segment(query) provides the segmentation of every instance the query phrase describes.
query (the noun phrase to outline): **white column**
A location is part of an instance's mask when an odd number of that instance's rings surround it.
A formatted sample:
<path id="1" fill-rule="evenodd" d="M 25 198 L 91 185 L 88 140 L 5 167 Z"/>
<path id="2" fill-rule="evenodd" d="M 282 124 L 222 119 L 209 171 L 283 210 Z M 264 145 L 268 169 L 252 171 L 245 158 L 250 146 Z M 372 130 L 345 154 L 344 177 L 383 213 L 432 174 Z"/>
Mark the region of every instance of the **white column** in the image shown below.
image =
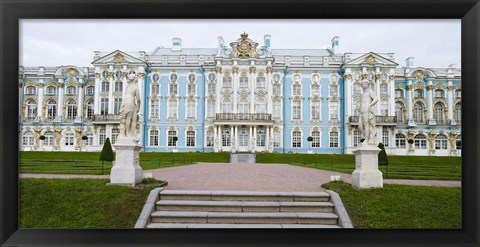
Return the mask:
<path id="1" fill-rule="evenodd" d="M 346 118 L 347 120 L 349 116 L 352 116 L 352 104 L 353 100 L 352 89 L 352 83 L 351 74 L 349 74 L 350 76 L 344 79 L 344 88 L 345 94 L 344 99 L 346 107 Z"/>
<path id="2" fill-rule="evenodd" d="M 255 85 L 256 85 L 255 80 L 255 72 L 256 68 L 254 67 L 253 66 L 253 60 L 252 63 L 252 67 L 250 67 L 250 77 L 249 81 L 250 93 L 250 113 L 255 113 L 254 108 L 255 103 L 254 99 Z"/>
<path id="3" fill-rule="evenodd" d="M 395 82 L 394 78 L 392 78 L 393 80 L 390 79 L 390 75 L 388 79 L 389 90 L 390 94 L 389 92 L 389 116 L 395 116 Z"/>
<path id="4" fill-rule="evenodd" d="M 408 123 L 409 125 L 414 124 L 414 122 L 412 118 L 413 96 L 412 83 L 411 78 L 409 81 L 408 79 L 407 90 L 408 95 L 407 106 L 407 113 Z"/>
<path id="5" fill-rule="evenodd" d="M 253 148 L 251 144 L 253 139 L 253 126 L 250 126 L 249 135 L 248 146 L 249 150 L 253 150 L 251 149 Z"/>
<path id="6" fill-rule="evenodd" d="M 216 108 L 215 113 L 221 113 L 220 105 L 221 97 L 221 87 L 222 81 L 221 66 L 220 68 L 217 64 L 216 71 L 216 99 L 215 103 L 216 105 L 215 110 Z"/>
<path id="7" fill-rule="evenodd" d="M 232 151 L 233 145 L 234 147 L 232 140 L 233 137 L 234 139 L 234 126 L 232 125 L 230 125 L 230 141 L 231 139 L 230 147 Z"/>
<path id="8" fill-rule="evenodd" d="M 238 125 L 235 125 L 235 135 L 234 133 L 235 139 L 235 145 L 234 145 L 238 151 L 238 145 L 239 141 L 238 140 L 239 136 L 238 138 Z"/>
<path id="9" fill-rule="evenodd" d="M 78 95 L 77 114 L 75 122 L 76 121 L 81 121 L 83 116 L 84 100 L 84 88 L 83 79 L 81 78 L 79 78 L 78 91 Z"/>
<path id="10" fill-rule="evenodd" d="M 266 150 L 269 151 L 269 147 L 270 133 L 270 126 L 266 126 L 266 138 L 265 142 Z"/>
<path id="11" fill-rule="evenodd" d="M 272 98 L 272 70 L 271 63 L 269 60 L 268 64 L 266 77 L 267 95 L 267 112 L 268 114 L 272 114 L 272 107 L 273 103 Z"/>
<path id="12" fill-rule="evenodd" d="M 434 125 L 436 124 L 434 119 L 433 118 L 433 95 L 431 85 L 432 87 L 432 81 L 430 80 L 428 80 L 427 85 L 427 98 L 428 122 L 429 125 Z"/>
<path id="13" fill-rule="evenodd" d="M 218 137 L 217 127 L 218 126 L 214 125 L 214 141 L 213 139 L 214 145 L 214 149 L 217 149 L 218 148 L 217 143 L 216 141 Z"/>
<path id="14" fill-rule="evenodd" d="M 19 85 L 18 92 L 19 96 L 18 109 L 19 118 L 21 119 L 24 118 L 23 109 L 23 100 L 24 96 L 23 91 L 23 80 L 21 79 L 19 79 L 19 82 L 18 87 Z M 20 119 L 19 121 L 21 122 Z"/>
<path id="15" fill-rule="evenodd" d="M 237 105 L 238 105 L 237 99 L 238 83 L 238 67 L 234 67 L 233 66 L 232 73 L 232 80 L 233 86 L 232 84 L 233 94 L 233 98 L 232 113 L 238 113 L 238 109 Z M 234 65 L 235 66 L 236 66 L 236 60 Z"/>
<path id="16" fill-rule="evenodd" d="M 98 115 L 99 113 L 100 115 L 100 98 L 101 84 L 100 75 L 98 71 L 96 71 L 95 76 L 95 80 L 94 99 L 94 114 Z M 96 70 L 98 69 L 97 67 Z"/>
<path id="17" fill-rule="evenodd" d="M 447 98 L 448 120 L 451 121 L 452 121 L 453 117 L 453 90 L 452 81 L 448 81 L 448 85 L 446 93 L 447 94 Z"/>
<path id="18" fill-rule="evenodd" d="M 43 117 L 43 109 L 44 91 L 44 84 L 42 79 L 40 79 L 38 84 L 37 86 L 38 94 L 37 111 L 37 119 L 38 121 L 42 121 Z"/>
<path id="19" fill-rule="evenodd" d="M 253 139 L 254 141 L 253 146 L 253 150 L 256 151 L 255 149 L 256 149 L 257 136 L 257 132 L 256 130 L 257 126 L 253 126 Z"/>
<path id="20" fill-rule="evenodd" d="M 108 114 L 113 114 L 114 105 L 114 101 L 113 94 L 115 85 L 114 80 L 114 76 L 109 76 L 108 81 L 109 79 L 109 88 L 108 97 L 109 101 L 108 108 Z M 113 73 L 113 65 L 111 65 L 109 69 L 109 73 Z"/>
<path id="21" fill-rule="evenodd" d="M 140 136 L 139 137 L 142 143 L 144 134 L 143 135 L 144 127 L 143 129 L 144 124 L 144 120 L 145 116 L 143 115 L 144 113 L 142 109 L 144 109 L 144 105 L 148 102 L 145 96 L 144 84 L 145 86 L 145 78 L 146 74 L 144 66 L 140 66 L 139 69 L 140 70 L 138 74 L 138 86 L 140 94 L 141 99 L 140 100 L 140 114 L 139 118 L 140 126 L 139 132 Z M 123 92 L 125 92 L 126 85 L 124 82 L 123 86 L 124 84 Z"/>
<path id="22" fill-rule="evenodd" d="M 381 107 L 380 107 L 382 100 L 381 102 L 380 91 L 380 78 L 377 79 L 377 75 L 375 75 L 375 90 L 376 96 L 378 100 L 378 103 L 376 105 L 376 115 L 381 115 Z M 379 73 L 379 69 L 377 68 L 376 72 L 377 74 Z"/>
<path id="23" fill-rule="evenodd" d="M 63 103 L 64 97 L 64 84 L 63 79 L 58 79 L 58 91 L 57 110 L 57 116 L 55 120 L 56 121 L 61 121 L 63 117 L 63 107 L 64 101 Z"/>

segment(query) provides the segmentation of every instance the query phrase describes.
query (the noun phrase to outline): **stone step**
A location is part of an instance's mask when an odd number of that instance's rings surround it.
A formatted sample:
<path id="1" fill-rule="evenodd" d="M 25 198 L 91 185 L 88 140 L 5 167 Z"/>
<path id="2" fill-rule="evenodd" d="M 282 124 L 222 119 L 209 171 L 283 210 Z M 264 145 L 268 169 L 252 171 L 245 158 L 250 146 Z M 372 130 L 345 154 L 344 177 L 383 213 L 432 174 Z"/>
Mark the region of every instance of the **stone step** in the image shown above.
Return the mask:
<path id="1" fill-rule="evenodd" d="M 299 202 L 295 201 L 289 202 L 259 201 L 202 201 L 180 200 L 161 200 L 156 203 L 156 211 L 194 211 L 217 212 L 315 212 L 334 213 L 334 205 L 329 202 Z"/>
<path id="2" fill-rule="evenodd" d="M 337 225 L 325 225 L 303 224 L 187 224 L 177 223 L 179 224 L 171 223 L 151 223 L 146 226 L 146 228 L 159 229 L 167 229 L 190 228 L 200 228 L 223 229 L 221 228 L 230 229 L 242 229 L 263 228 L 286 228 L 284 229 L 293 228 L 342 228 Z"/>
<path id="3" fill-rule="evenodd" d="M 256 192 L 234 191 L 200 191 L 178 190 L 164 190 L 159 193 L 159 200 L 198 200 L 205 201 L 209 200 L 222 201 L 298 201 L 321 202 L 326 202 L 330 200 L 329 194 L 325 192 Z"/>
<path id="4" fill-rule="evenodd" d="M 189 223 L 212 224 L 313 224 L 336 225 L 337 223 L 338 216 L 333 213 L 315 213 L 271 212 L 200 212 L 178 211 L 156 211 L 151 214 L 151 222 L 156 223 Z"/>

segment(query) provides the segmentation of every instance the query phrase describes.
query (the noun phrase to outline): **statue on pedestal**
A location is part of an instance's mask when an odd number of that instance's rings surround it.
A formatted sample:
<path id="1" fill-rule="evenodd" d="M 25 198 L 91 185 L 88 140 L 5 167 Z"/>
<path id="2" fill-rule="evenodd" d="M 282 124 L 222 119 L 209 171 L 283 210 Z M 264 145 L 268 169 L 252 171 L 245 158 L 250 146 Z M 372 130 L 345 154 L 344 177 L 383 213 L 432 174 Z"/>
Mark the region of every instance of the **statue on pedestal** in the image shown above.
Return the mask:
<path id="1" fill-rule="evenodd" d="M 375 112 L 374 107 L 378 100 L 374 92 L 370 89 L 368 80 L 363 80 L 361 84 L 364 91 L 363 92 L 361 103 L 360 112 L 359 123 L 359 127 L 365 138 L 365 144 L 371 144 L 376 145 L 376 129 Z"/>
<path id="2" fill-rule="evenodd" d="M 139 89 L 136 83 L 137 79 L 136 74 L 132 73 L 128 77 L 128 83 L 125 90 L 125 94 L 122 100 L 120 111 L 120 132 L 117 143 L 136 143 L 139 141 L 136 134 L 137 124 L 137 114 L 139 113 L 141 101 Z"/>

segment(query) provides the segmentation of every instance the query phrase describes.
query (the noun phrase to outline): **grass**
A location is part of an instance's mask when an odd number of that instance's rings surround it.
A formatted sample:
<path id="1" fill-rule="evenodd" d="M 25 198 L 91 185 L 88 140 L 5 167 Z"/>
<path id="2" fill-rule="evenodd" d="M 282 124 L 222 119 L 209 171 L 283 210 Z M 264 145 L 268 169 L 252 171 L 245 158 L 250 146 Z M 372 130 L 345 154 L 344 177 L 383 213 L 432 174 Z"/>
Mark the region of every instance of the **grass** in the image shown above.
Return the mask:
<path id="1" fill-rule="evenodd" d="M 410 179 L 433 180 L 461 180 L 462 162 L 460 157 L 448 157 L 426 156 L 388 156 L 389 165 L 388 166 L 388 174 L 386 165 L 378 167 L 382 171 L 384 178 L 395 179 Z M 268 153 L 258 153 L 256 158 L 258 163 L 286 163 L 294 165 L 346 173 L 352 173 L 355 168 L 355 156 L 344 154 L 290 154 Z"/>
<path id="2" fill-rule="evenodd" d="M 20 209 L 19 207 L 20 228 L 133 228 L 149 193 L 154 187 L 144 187 L 136 188 L 121 186 L 107 186 L 108 180 L 100 179 L 20 179 Z"/>
<path id="3" fill-rule="evenodd" d="M 100 152 L 40 152 L 28 152 L 22 151 L 19 155 L 19 173 L 39 173 L 62 174 L 84 174 L 97 175 L 102 174 L 102 162 L 99 160 Z M 186 153 L 147 152 L 146 152 L 140 152 L 140 166 L 145 170 L 191 164 L 195 162 L 229 162 L 229 153 L 203 153 L 198 152 Z M 112 166 L 111 162 L 105 162 L 103 174 L 109 174 Z"/>
<path id="4" fill-rule="evenodd" d="M 324 184 L 323 187 L 339 193 L 352 222 L 355 228 L 446 228 L 462 228 L 461 215 L 461 188 L 445 187 L 412 186 L 406 185 L 391 185 L 387 184 L 381 189 L 356 190 L 349 184 L 337 181 Z"/>

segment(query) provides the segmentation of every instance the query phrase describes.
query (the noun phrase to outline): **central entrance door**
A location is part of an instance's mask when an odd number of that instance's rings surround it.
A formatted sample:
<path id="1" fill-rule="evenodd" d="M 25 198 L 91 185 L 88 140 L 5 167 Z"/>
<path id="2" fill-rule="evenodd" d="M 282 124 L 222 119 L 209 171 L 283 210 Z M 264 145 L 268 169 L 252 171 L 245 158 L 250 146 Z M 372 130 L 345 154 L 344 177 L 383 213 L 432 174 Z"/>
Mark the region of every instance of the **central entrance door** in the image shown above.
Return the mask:
<path id="1" fill-rule="evenodd" d="M 246 126 L 242 126 L 240 129 L 239 134 L 239 144 L 238 151 L 241 152 L 246 152 L 250 150 L 248 148 L 249 144 L 249 130 Z"/>

